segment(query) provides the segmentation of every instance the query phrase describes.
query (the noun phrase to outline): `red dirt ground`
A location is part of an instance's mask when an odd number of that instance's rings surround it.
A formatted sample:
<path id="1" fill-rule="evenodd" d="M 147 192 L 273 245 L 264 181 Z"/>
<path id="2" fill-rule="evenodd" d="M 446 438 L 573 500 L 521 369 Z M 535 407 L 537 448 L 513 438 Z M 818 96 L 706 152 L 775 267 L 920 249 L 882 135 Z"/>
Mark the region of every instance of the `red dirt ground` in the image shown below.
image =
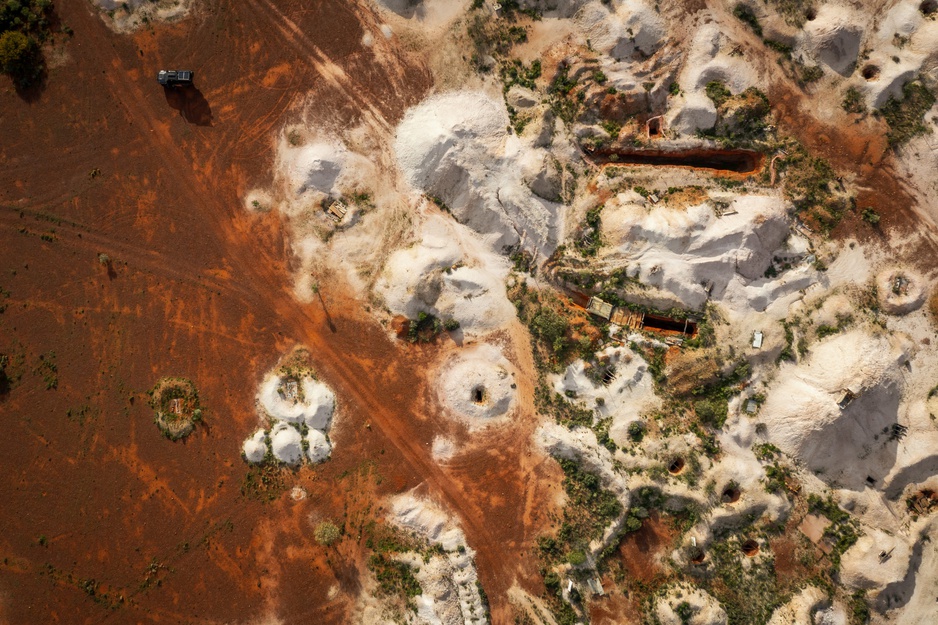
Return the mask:
<path id="1" fill-rule="evenodd" d="M 85 1 L 61 0 L 55 7 L 76 35 L 64 43 L 70 62 L 52 71 L 39 98 L 25 103 L 7 86 L 0 93 L 0 264 L 5 312 L 0 315 L 0 353 L 10 355 L 9 375 L 19 378 L 0 402 L 4 434 L 0 439 L 0 623 L 228 623 L 275 616 L 285 623 L 347 623 L 363 581 L 363 539 L 351 535 L 329 551 L 315 544 L 311 531 L 320 518 L 381 517 L 380 497 L 419 486 L 459 515 L 498 623 L 508 619 L 507 588 L 517 581 L 539 594 L 533 542 L 546 521 L 550 484 L 559 482 L 558 469 L 529 449 L 529 435 L 535 421 L 526 410 L 515 424 L 482 438 L 475 449 L 442 468 L 430 457 L 430 442 L 442 419 L 421 380 L 438 349 L 394 343 L 337 284 L 323 283 L 323 304 L 300 305 L 292 296 L 289 254 L 277 216 L 249 216 L 241 207 L 243 192 L 269 177 L 274 135 L 310 90 L 319 98 L 321 119 L 351 125 L 364 114 L 391 124 L 431 86 L 429 72 L 389 42 L 381 59 L 359 46 L 365 24 L 374 31 L 377 18 L 367 10 L 341 2 L 248 0 L 241 3 L 198 2 L 194 15 L 172 26 L 159 25 L 130 36 L 113 35 Z M 309 346 L 321 376 L 335 389 L 341 403 L 332 461 L 287 475 L 287 486 L 303 485 L 309 497 L 296 503 L 286 493 L 268 505 L 240 495 L 247 468 L 239 456 L 240 444 L 256 425 L 254 394 L 263 374 L 297 342 Z M 207 422 L 184 442 L 172 443 L 160 436 L 144 393 L 163 375 L 187 376 L 198 386 Z M 167 97 L 154 79 L 156 70 L 170 65 L 195 69 L 198 91 Z M 46 390 L 40 356 L 56 364 L 57 388 Z M 533 389 L 521 386 L 522 404 L 530 406 Z M 112 258 L 109 267 L 98 262 L 99 252 Z M 511 356 L 530 365 L 530 353 Z"/>
<path id="2" fill-rule="evenodd" d="M 626 535 L 618 549 L 619 559 L 612 562 L 613 572 L 602 580 L 606 597 L 595 599 L 590 605 L 590 619 L 595 625 L 642 622 L 643 607 L 640 596 L 645 595 L 664 583 L 669 573 L 661 564 L 659 558 L 668 554 L 678 533 L 669 521 L 660 517 L 654 510 L 638 531 Z M 622 566 L 625 579 L 619 585 L 614 581 L 616 566 Z M 628 590 L 620 590 L 624 585 Z"/>

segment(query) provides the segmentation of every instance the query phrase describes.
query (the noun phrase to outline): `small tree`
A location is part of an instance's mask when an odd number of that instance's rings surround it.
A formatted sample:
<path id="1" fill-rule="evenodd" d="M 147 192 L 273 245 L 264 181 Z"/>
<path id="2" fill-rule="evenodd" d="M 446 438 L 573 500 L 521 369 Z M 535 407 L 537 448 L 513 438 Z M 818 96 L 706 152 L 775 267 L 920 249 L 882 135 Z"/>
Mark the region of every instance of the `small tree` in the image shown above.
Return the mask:
<path id="1" fill-rule="evenodd" d="M 0 35 L 0 68 L 5 73 L 11 76 L 18 85 L 27 86 L 40 75 L 42 68 L 42 62 L 39 53 L 39 47 L 35 40 L 18 31 L 8 31 Z"/>

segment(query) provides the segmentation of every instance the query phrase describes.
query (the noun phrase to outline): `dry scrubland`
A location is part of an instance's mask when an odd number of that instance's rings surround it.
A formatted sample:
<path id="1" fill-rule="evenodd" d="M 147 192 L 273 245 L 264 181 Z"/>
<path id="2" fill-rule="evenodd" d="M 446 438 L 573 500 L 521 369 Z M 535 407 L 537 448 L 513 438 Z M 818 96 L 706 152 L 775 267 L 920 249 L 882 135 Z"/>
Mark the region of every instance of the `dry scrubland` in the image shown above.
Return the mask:
<path id="1" fill-rule="evenodd" d="M 932 623 L 938 579 L 938 274 L 933 261 L 938 251 L 938 6 L 930 0 L 875 2 L 769 0 L 654 2 L 648 0 L 382 1 L 355 9 L 355 59 L 367 58 L 391 72 L 389 93 L 406 91 L 405 62 L 427 69 L 431 87 L 391 113 L 358 92 L 363 79 L 305 39 L 296 24 L 264 0 L 255 6 L 280 24 L 277 36 L 308 57 L 321 83 L 294 96 L 291 109 L 266 130 L 272 142 L 264 170 L 238 180 L 238 219 L 283 225 L 290 302 L 323 318 L 322 328 L 277 344 L 249 363 L 256 388 L 237 388 L 242 415 L 230 421 L 208 409 L 207 430 L 228 429 L 241 441 L 240 504 L 260 505 L 270 527 L 302 538 L 302 548 L 259 539 L 250 545 L 270 562 L 314 563 L 312 573 L 284 569 L 273 587 L 300 584 L 312 574 L 323 607 L 266 592 L 263 617 L 370 623 L 652 623 L 658 625 Z M 195 381 L 165 377 L 151 393 L 158 426 L 170 439 L 186 437 L 203 416 Z M 123 37 L 160 20 L 200 20 L 200 2 L 99 5 L 101 21 Z M 21 366 L 4 355 L 4 390 L 13 395 Z M 351 327 L 365 336 L 338 350 L 329 341 Z M 329 310 L 356 311 L 352 327 Z"/>

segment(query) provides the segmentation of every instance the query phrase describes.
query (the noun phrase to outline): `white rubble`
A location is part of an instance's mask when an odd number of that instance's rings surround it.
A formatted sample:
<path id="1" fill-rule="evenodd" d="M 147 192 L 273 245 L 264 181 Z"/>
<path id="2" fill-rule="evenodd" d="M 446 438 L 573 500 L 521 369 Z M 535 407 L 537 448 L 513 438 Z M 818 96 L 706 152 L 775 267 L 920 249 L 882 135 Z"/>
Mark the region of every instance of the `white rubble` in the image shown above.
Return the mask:
<path id="1" fill-rule="evenodd" d="M 434 555 L 426 561 L 415 554 L 405 554 L 406 561 L 417 570 L 415 575 L 421 584 L 422 592 L 415 600 L 418 608 L 417 622 L 432 624 L 481 624 L 486 622 L 482 599 L 477 586 L 478 578 L 473 559 L 474 553 L 466 542 L 465 535 L 455 522 L 435 503 L 409 492 L 395 497 L 391 500 L 390 521 L 399 527 L 420 536 L 431 544 L 440 546 L 444 552 L 440 555 Z"/>

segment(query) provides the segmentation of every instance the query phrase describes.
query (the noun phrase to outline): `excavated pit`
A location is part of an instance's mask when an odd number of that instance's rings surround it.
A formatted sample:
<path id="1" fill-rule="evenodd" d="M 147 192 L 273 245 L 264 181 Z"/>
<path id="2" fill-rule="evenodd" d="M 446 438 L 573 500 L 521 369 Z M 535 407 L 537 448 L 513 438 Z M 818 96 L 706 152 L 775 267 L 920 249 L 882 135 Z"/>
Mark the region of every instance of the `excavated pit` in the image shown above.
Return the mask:
<path id="1" fill-rule="evenodd" d="M 758 554 L 760 549 L 759 545 L 757 541 L 753 539 L 748 539 L 741 545 L 741 549 L 744 554 L 748 557 L 753 557 Z"/>
<path id="2" fill-rule="evenodd" d="M 587 157 L 597 165 L 626 165 L 672 167 L 683 167 L 746 174 L 756 173 L 762 168 L 764 156 L 758 152 L 749 150 L 700 149 L 676 151 L 615 149 L 590 150 L 586 149 Z"/>
<path id="3" fill-rule="evenodd" d="M 697 323 L 687 319 L 680 319 L 650 314 L 645 314 L 643 318 L 642 329 L 646 329 L 664 332 L 676 332 L 684 334 L 690 337 L 696 336 L 697 330 Z"/>
<path id="4" fill-rule="evenodd" d="M 731 504 L 736 502 L 740 499 L 741 493 L 740 488 L 733 487 L 729 487 L 724 490 L 722 495 L 721 500 L 723 504 Z"/>
<path id="5" fill-rule="evenodd" d="M 685 459 L 679 457 L 672 460 L 668 467 L 669 474 L 676 475 L 682 473 L 685 467 Z"/>

